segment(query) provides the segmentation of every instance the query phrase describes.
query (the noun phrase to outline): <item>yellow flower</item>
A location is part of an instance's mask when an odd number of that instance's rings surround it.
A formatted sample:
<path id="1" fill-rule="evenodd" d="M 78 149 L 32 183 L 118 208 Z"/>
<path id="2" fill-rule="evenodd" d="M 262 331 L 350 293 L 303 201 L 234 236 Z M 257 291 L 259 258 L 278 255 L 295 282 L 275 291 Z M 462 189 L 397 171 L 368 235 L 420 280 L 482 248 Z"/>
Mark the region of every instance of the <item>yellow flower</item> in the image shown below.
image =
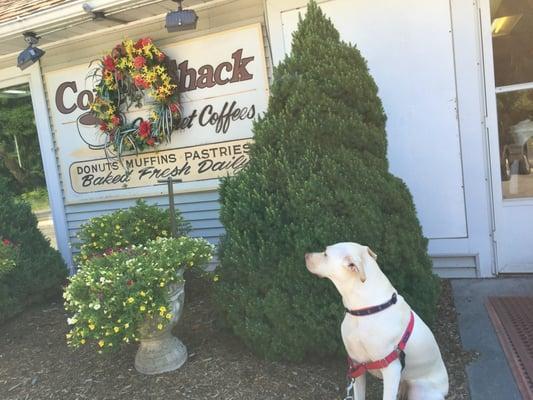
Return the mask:
<path id="1" fill-rule="evenodd" d="M 98 344 L 100 347 L 104 347 L 105 343 L 104 340 L 100 340 L 98 343 Z"/>
<path id="2" fill-rule="evenodd" d="M 117 333 L 121 330 L 120 329 L 119 327 L 114 327 L 114 332 Z"/>
<path id="3" fill-rule="evenodd" d="M 80 342 L 82 345 L 86 343 L 86 340 L 85 339 L 81 339 Z"/>
<path id="4" fill-rule="evenodd" d="M 141 310 L 139 311 L 145 311 L 146 309 L 147 308 L 143 305 L 141 305 L 139 309 Z"/>
<path id="5" fill-rule="evenodd" d="M 161 323 L 157 325 L 157 328 L 160 330 L 164 329 L 163 328 L 163 326 Z"/>
<path id="6" fill-rule="evenodd" d="M 172 318 L 172 314 L 171 313 L 167 313 L 166 316 L 167 319 L 171 319 Z"/>
<path id="7" fill-rule="evenodd" d="M 213 277 L 213 281 L 215 282 L 219 281 L 219 277 L 220 276 L 216 275 Z"/>
<path id="8" fill-rule="evenodd" d="M 167 310 L 165 306 L 161 306 L 159 309 L 160 312 L 166 312 L 166 310 Z"/>
<path id="9" fill-rule="evenodd" d="M 118 225 L 115 225 L 115 229 L 118 230 L 122 229 L 121 228 L 120 225 L 116 224 Z"/>
<path id="10" fill-rule="evenodd" d="M 127 330 L 129 327 L 129 323 L 125 323 L 127 324 L 124 324 L 124 326 Z"/>
<path id="11" fill-rule="evenodd" d="M 166 284 L 162 281 L 161 283 L 160 281 L 160 287 L 164 287 L 165 285 Z"/>
<path id="12" fill-rule="evenodd" d="M 95 325 L 93 324 L 89 324 L 88 326 L 90 330 L 94 330 L 95 329 Z"/>
<path id="13" fill-rule="evenodd" d="M 147 294 L 143 291 L 140 291 L 140 295 L 143 297 L 147 296 L 145 295 Z"/>
<path id="14" fill-rule="evenodd" d="M 66 338 L 69 339 L 72 337 L 72 334 L 68 333 L 67 335 L 66 333 Z"/>
<path id="15" fill-rule="evenodd" d="M 131 304 L 132 303 L 134 302 L 134 298 L 133 297 L 129 297 L 127 300 L 127 302 Z"/>

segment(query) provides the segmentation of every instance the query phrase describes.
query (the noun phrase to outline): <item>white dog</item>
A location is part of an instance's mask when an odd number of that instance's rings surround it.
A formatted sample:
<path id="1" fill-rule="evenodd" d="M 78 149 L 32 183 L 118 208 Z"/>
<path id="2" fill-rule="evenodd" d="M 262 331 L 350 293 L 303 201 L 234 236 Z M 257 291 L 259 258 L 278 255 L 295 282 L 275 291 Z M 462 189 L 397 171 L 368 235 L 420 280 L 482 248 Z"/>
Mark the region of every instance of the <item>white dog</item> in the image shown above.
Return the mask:
<path id="1" fill-rule="evenodd" d="M 409 400 L 442 400 L 448 393 L 448 375 L 435 339 L 429 328 L 411 309 L 402 296 L 398 295 L 390 282 L 380 269 L 376 261 L 377 255 L 367 247 L 354 243 L 339 243 L 328 247 L 322 253 L 309 253 L 305 255 L 306 265 L 309 271 L 321 277 L 329 278 L 338 289 L 347 312 L 341 327 L 343 341 L 350 360 L 349 375 L 354 386 L 355 399 L 361 400 L 365 398 L 365 371 L 383 380 L 383 400 L 395 400 L 400 392 L 402 397 L 406 394 Z"/>

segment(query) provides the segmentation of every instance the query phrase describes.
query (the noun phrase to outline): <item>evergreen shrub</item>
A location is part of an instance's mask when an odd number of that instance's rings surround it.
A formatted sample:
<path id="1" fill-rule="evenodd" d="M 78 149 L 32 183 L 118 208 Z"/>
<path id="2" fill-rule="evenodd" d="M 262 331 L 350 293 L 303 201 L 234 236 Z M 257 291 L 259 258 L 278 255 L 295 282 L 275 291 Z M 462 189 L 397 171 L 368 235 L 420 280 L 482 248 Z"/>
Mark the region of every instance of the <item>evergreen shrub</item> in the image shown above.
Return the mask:
<path id="1" fill-rule="evenodd" d="M 3 179 L 0 183 L 0 239 L 5 247 L 1 253 L 0 257 L 5 257 L 4 261 L 0 260 L 0 264 L 12 265 L 0 275 L 0 322 L 15 315 L 31 305 L 43 302 L 59 294 L 67 275 L 67 270 L 62 258 L 56 250 L 50 247 L 50 243 L 38 229 L 36 217 L 32 212 L 29 204 L 16 200 L 13 193 L 4 185 Z"/>
<path id="2" fill-rule="evenodd" d="M 431 262 L 409 190 L 401 180 L 388 172 L 385 116 L 376 85 L 368 70 L 366 62 L 356 47 L 341 41 L 337 30 L 313 0 L 293 37 L 292 53 L 275 69 L 268 111 L 254 126 L 255 139 L 248 167 L 235 176 L 226 178 L 221 185 L 221 220 L 227 232 L 219 247 L 220 263 L 215 291 L 216 302 L 229 328 L 257 353 L 268 358 L 298 360 L 308 355 L 322 356 L 344 352 L 340 335 L 340 322 L 344 316 L 340 297 L 330 282 L 311 275 L 305 268 L 304 253 L 319 250 L 330 244 L 343 241 L 356 242 L 370 246 L 378 255 L 379 264 L 396 288 L 427 323 L 433 321 L 438 295 L 438 281 L 432 273 Z"/>

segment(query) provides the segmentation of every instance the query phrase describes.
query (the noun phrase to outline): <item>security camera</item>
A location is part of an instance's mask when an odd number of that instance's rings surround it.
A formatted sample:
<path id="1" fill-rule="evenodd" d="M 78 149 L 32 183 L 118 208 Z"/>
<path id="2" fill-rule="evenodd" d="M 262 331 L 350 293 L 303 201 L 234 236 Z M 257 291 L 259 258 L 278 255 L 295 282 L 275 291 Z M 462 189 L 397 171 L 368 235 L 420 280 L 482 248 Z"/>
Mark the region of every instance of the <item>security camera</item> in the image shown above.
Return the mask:
<path id="1" fill-rule="evenodd" d="M 183 10 L 182 5 L 182 0 L 172 0 L 178 3 L 178 11 L 174 11 L 170 12 L 166 15 L 166 22 L 165 26 L 168 33 L 175 32 L 196 29 L 198 17 L 194 10 Z"/>

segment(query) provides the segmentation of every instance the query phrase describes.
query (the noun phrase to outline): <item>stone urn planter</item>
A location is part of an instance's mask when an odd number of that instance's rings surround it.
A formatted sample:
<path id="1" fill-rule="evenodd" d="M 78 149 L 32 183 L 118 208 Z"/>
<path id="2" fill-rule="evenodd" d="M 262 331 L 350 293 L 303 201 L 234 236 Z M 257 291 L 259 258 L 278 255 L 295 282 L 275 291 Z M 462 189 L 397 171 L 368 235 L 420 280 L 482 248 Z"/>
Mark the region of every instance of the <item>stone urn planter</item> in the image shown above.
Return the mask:
<path id="1" fill-rule="evenodd" d="M 178 322 L 183 311 L 185 295 L 184 288 L 184 282 L 173 285 L 169 287 L 169 301 L 172 318 L 162 330 L 158 330 L 157 326 L 163 319 L 159 317 L 155 318 L 146 321 L 144 325 L 139 329 L 140 346 L 135 357 L 135 367 L 138 372 L 145 374 L 158 374 L 175 370 L 181 367 L 186 361 L 188 356 L 186 347 L 179 339 L 172 335 L 172 330 Z M 183 270 L 179 272 L 180 278 L 183 274 Z"/>

